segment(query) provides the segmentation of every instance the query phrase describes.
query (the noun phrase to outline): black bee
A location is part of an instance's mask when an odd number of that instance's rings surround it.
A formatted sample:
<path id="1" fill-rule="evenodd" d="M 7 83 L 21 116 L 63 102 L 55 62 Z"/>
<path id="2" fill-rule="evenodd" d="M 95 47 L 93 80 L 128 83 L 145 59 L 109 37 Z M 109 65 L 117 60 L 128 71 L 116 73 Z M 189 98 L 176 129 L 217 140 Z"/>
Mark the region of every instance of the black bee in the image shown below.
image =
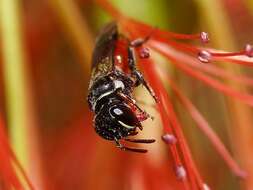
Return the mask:
<path id="1" fill-rule="evenodd" d="M 105 26 L 97 38 L 95 49 L 93 53 L 91 76 L 89 87 L 88 102 L 90 109 L 95 113 L 94 120 L 94 126 L 96 133 L 105 139 L 115 141 L 117 146 L 123 150 L 126 150 L 143 153 L 148 151 L 145 149 L 133 148 L 127 147 L 121 144 L 119 140 L 123 140 L 136 143 L 152 143 L 156 141 L 153 139 L 129 139 L 128 136 L 133 136 L 137 134 L 137 128 L 142 129 L 141 122 L 150 117 L 147 113 L 140 108 L 138 106 L 132 95 L 133 89 L 141 84 L 145 86 L 152 96 L 157 100 L 155 94 L 136 67 L 136 63 L 134 53 L 134 49 L 136 46 L 140 46 L 149 38 L 142 39 L 138 39 L 132 42 L 118 32 L 117 23 L 113 22 Z M 144 55 L 148 55 L 146 51 Z"/>

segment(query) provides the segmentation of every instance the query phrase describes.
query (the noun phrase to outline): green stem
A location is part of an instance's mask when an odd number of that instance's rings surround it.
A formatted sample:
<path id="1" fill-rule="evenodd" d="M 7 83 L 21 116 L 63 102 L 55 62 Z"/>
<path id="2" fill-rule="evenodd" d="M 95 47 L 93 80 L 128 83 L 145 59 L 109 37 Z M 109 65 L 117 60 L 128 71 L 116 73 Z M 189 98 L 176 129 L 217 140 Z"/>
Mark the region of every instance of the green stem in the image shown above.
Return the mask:
<path id="1" fill-rule="evenodd" d="M 3 57 L 3 71 L 5 83 L 5 91 L 7 104 L 8 122 L 9 127 L 13 145 L 18 157 L 23 164 L 27 165 L 27 156 L 26 141 L 27 137 L 26 128 L 27 121 L 26 114 L 26 86 L 24 66 L 25 60 L 22 46 L 22 42 L 20 34 L 19 11 L 17 1 L 13 0 L 2 0 L 0 5 L 1 9 L 2 41 Z"/>
<path id="2" fill-rule="evenodd" d="M 31 84 L 27 77 L 28 76 L 25 53 L 24 51 L 21 27 L 22 21 L 21 9 L 19 0 L 0 0 L 0 24 L 2 39 L 3 71 L 5 86 L 5 91 L 7 115 L 7 120 L 9 131 L 10 131 L 11 141 L 15 153 L 22 166 L 29 169 L 32 174 L 31 178 L 36 185 L 37 186 L 42 188 L 40 164 L 38 150 L 38 140 L 36 119 L 33 107 Z M 29 162 L 31 158 L 32 162 Z"/>

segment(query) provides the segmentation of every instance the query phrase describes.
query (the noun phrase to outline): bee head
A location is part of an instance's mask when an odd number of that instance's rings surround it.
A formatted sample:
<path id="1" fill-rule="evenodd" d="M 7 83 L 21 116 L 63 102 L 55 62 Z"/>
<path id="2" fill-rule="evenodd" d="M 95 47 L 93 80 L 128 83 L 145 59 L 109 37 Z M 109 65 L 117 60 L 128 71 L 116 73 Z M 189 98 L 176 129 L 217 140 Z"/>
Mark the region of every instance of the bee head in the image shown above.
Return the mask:
<path id="1" fill-rule="evenodd" d="M 110 100 L 103 104 L 103 105 L 100 110 L 96 115 L 94 123 L 96 125 L 94 126 L 97 133 L 104 138 L 108 140 L 113 140 L 128 136 L 135 132 L 137 127 L 141 125 L 134 111 L 126 104 L 120 100 Z"/>

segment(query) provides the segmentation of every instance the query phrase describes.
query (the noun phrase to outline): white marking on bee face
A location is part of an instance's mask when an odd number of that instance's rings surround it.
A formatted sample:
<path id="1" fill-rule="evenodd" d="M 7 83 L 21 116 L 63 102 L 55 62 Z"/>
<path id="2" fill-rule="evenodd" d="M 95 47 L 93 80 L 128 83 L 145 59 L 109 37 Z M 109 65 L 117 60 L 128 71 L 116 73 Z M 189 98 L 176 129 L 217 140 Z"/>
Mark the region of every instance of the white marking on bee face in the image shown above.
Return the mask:
<path id="1" fill-rule="evenodd" d="M 94 112 L 97 102 L 98 101 L 102 99 L 102 98 L 111 94 L 117 90 L 118 89 L 122 89 L 122 91 L 125 87 L 123 82 L 119 80 L 115 80 L 113 81 L 114 85 L 114 89 L 103 94 L 97 98 L 97 99 L 94 103 L 92 107 L 92 108 Z"/>
<path id="2" fill-rule="evenodd" d="M 131 126 L 124 123 L 121 121 L 117 121 L 124 127 L 130 129 L 134 129 L 135 127 L 136 126 Z"/>
<path id="3" fill-rule="evenodd" d="M 123 114 L 122 110 L 121 110 L 117 108 L 116 108 L 112 110 L 114 111 L 113 112 L 117 115 L 122 115 Z"/>
<path id="4" fill-rule="evenodd" d="M 114 80 L 113 82 L 114 82 L 115 89 L 121 89 L 119 88 L 124 89 L 125 88 L 124 83 L 122 81 L 118 80 Z"/>
<path id="5" fill-rule="evenodd" d="M 122 57 L 120 55 L 116 55 L 118 56 L 115 56 L 116 61 L 121 64 L 122 62 Z"/>
<path id="6" fill-rule="evenodd" d="M 115 91 L 113 90 L 111 91 L 109 91 L 105 93 L 100 96 L 99 97 L 94 103 L 92 107 L 92 108 L 94 111 L 97 103 L 97 101 L 98 101 L 104 97 L 109 95 L 113 93 Z"/>

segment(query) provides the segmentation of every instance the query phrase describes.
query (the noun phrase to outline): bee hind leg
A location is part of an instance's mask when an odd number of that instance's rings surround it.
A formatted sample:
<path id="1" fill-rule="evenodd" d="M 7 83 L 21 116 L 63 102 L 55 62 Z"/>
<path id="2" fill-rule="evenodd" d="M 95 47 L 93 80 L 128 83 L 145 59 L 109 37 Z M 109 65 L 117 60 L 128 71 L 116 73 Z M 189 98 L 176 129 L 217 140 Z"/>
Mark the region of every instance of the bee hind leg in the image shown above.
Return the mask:
<path id="1" fill-rule="evenodd" d="M 134 152 L 139 153 L 144 153 L 149 152 L 145 149 L 143 149 L 137 148 L 127 147 L 121 144 L 118 139 L 115 139 L 116 147 L 120 148 L 121 150 Z"/>
<path id="2" fill-rule="evenodd" d="M 126 141 L 136 143 L 143 143 L 148 144 L 153 143 L 157 140 L 153 139 L 123 139 Z"/>

